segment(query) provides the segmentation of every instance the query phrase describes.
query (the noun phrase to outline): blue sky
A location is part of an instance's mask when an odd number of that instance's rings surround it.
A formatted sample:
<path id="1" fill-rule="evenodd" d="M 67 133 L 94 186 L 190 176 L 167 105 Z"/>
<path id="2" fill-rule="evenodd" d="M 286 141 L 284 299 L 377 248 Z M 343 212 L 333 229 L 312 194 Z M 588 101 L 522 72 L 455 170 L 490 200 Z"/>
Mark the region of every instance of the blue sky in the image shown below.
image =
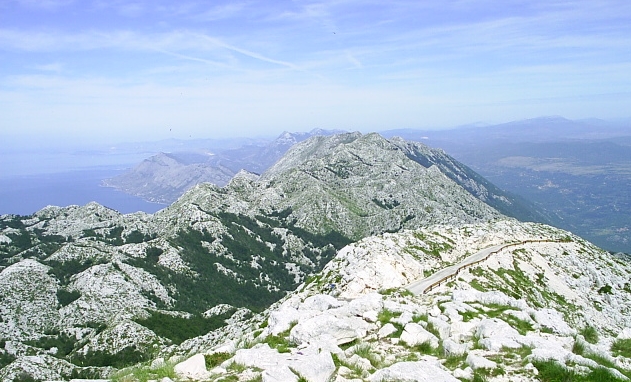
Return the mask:
<path id="1" fill-rule="evenodd" d="M 496 123 L 555 114 L 572 119 L 592 117 L 607 119 L 631 117 L 631 2 L 627 0 L 457 1 L 206 1 L 0 0 L 0 135 L 6 140 L 23 136 L 43 141 L 110 142 L 172 138 L 209 138 L 277 134 L 284 130 L 299 131 L 322 128 L 370 131 L 400 128 L 441 128 L 476 122 Z"/>

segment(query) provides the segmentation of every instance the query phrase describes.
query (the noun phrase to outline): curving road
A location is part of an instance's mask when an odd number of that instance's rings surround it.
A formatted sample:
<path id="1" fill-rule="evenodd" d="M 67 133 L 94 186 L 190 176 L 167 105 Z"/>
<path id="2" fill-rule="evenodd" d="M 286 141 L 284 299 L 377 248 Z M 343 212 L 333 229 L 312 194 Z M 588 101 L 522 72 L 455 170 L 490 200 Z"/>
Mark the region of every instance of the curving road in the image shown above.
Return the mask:
<path id="1" fill-rule="evenodd" d="M 509 244 L 502 244 L 486 248 L 464 259 L 464 260 L 457 264 L 444 268 L 428 277 L 413 282 L 405 288 L 415 294 L 420 294 L 424 293 L 432 286 L 436 283 L 450 277 L 455 275 L 461 268 L 469 266 L 486 258 L 495 252 L 499 251 L 505 247 L 515 245 L 514 243 Z"/>

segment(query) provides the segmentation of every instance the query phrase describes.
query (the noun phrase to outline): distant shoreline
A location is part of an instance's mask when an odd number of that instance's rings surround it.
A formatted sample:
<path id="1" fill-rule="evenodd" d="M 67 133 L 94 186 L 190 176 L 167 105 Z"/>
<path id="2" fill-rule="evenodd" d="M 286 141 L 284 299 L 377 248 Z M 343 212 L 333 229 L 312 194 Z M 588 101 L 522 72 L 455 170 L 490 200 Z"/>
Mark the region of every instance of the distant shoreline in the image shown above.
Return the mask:
<path id="1" fill-rule="evenodd" d="M 147 201 L 135 196 L 129 195 L 110 187 L 106 187 L 101 184 L 103 179 L 117 175 L 125 171 L 119 167 L 115 169 L 102 167 L 52 173 L 36 174 L 31 174 L 23 176 L 10 176 L 0 178 L 0 214 L 30 215 L 49 205 L 64 207 L 70 205 L 84 205 L 93 201 L 118 211 L 124 214 L 140 211 L 148 213 L 154 213 L 168 206 L 167 205 Z"/>

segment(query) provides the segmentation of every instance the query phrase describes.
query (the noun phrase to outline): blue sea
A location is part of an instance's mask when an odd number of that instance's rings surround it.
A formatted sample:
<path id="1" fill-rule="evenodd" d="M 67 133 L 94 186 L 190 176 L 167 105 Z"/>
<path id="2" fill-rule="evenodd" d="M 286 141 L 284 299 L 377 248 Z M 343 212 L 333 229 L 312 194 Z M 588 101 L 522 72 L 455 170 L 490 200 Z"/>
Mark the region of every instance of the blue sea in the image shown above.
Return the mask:
<path id="1" fill-rule="evenodd" d="M 83 168 L 75 170 L 41 174 L 0 176 L 0 215 L 5 214 L 30 215 L 48 205 L 62 206 L 75 205 L 84 205 L 93 201 L 123 213 L 130 213 L 138 211 L 153 213 L 166 207 L 166 205 L 147 202 L 140 198 L 123 193 L 112 188 L 100 186 L 101 180 L 121 174 L 124 170 L 119 167 L 103 167 Z"/>

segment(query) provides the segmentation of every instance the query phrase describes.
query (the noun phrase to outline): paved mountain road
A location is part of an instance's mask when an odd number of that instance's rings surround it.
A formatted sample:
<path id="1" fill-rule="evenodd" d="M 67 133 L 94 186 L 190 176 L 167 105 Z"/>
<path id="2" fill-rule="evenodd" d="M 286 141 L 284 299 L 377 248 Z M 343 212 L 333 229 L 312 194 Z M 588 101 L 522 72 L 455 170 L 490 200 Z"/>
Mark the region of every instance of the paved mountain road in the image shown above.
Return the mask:
<path id="1" fill-rule="evenodd" d="M 466 258 L 458 264 L 446 267 L 426 278 L 420 279 L 410 284 L 405 288 L 415 294 L 420 294 L 425 293 L 426 290 L 435 283 L 456 274 L 460 268 L 468 266 L 481 260 L 489 256 L 492 252 L 497 251 L 507 245 L 503 244 L 486 248 Z"/>
<path id="2" fill-rule="evenodd" d="M 526 240 L 526 241 L 497 245 L 486 248 L 474 254 L 469 256 L 459 263 L 454 265 L 449 266 L 435 273 L 430 276 L 413 282 L 406 286 L 406 289 L 417 295 L 425 293 L 435 286 L 447 279 L 454 276 L 462 269 L 484 260 L 493 254 L 505 248 L 528 243 L 543 242 L 559 242 L 562 240 Z"/>

